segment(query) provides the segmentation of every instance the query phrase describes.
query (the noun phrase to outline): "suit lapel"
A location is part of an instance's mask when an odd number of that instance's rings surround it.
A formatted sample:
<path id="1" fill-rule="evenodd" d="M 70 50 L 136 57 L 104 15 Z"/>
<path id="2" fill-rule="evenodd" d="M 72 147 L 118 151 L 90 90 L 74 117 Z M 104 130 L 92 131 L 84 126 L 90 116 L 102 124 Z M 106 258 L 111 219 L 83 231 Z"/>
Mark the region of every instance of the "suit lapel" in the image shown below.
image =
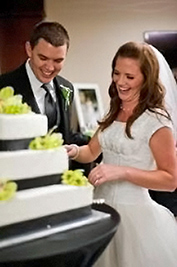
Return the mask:
<path id="1" fill-rule="evenodd" d="M 28 103 L 31 107 L 32 111 L 36 113 L 41 113 L 36 101 L 32 91 L 30 87 L 28 91 L 27 89 L 26 92 L 24 95 L 24 101 L 27 102 L 28 102 Z"/>
<path id="2" fill-rule="evenodd" d="M 69 131 L 70 127 L 69 120 L 69 113 L 68 108 L 66 111 L 65 108 L 65 99 L 63 97 L 60 85 L 61 83 L 59 75 L 58 77 L 54 79 L 54 82 L 56 90 L 56 96 L 58 101 L 60 114 L 60 118 L 61 118 L 60 122 L 58 126 L 58 131 L 62 133 L 65 143 L 69 143 Z"/>
<path id="3" fill-rule="evenodd" d="M 26 71 L 25 64 L 23 64 L 18 70 L 18 86 L 16 86 L 16 93 L 23 95 L 23 102 L 25 102 L 31 107 L 32 111 L 36 113 L 40 113 L 40 110 L 38 106 L 31 88 L 31 85 Z"/>

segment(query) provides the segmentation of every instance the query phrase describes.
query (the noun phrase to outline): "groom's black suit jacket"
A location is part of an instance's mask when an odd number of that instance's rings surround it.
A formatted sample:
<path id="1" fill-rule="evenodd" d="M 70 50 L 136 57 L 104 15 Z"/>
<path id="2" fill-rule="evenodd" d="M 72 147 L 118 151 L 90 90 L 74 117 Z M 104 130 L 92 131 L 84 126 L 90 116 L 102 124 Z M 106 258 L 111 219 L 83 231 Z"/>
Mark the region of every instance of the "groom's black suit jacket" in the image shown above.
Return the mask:
<path id="1" fill-rule="evenodd" d="M 70 126 L 70 111 L 69 107 L 65 105 L 65 99 L 63 98 L 61 89 L 60 85 L 62 85 L 70 88 L 71 92 L 71 100 L 73 100 L 74 91 L 73 86 L 69 81 L 60 76 L 55 76 L 54 81 L 56 91 L 56 95 L 59 106 L 60 116 L 60 122 L 58 126 L 58 131 L 62 133 L 65 144 L 69 144 L 74 143 L 80 145 L 87 144 L 89 140 L 87 136 L 85 136 L 80 133 L 73 133 Z M 15 94 L 21 94 L 23 98 L 23 102 L 27 103 L 35 113 L 40 113 L 40 111 L 34 96 L 26 70 L 25 63 L 23 65 L 11 72 L 0 75 L 0 89 L 6 86 L 12 86 Z M 76 162 L 72 163 L 72 169 L 79 168 L 86 168 L 86 175 L 89 170 L 88 164 L 77 164 Z"/>

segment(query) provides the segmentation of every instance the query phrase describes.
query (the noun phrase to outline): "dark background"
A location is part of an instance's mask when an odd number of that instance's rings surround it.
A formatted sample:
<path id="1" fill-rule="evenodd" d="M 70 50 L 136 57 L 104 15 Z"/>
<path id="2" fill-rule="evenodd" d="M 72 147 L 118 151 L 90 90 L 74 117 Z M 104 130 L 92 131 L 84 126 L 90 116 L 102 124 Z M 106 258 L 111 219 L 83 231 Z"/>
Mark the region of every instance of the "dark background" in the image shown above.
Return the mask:
<path id="1" fill-rule="evenodd" d="M 177 68 L 177 31 L 149 31 L 144 33 L 144 41 L 154 46 L 155 47 L 163 54 L 171 68 L 172 69 Z"/>
<path id="2" fill-rule="evenodd" d="M 44 4 L 44 0 L 5 0 L 0 3 L 0 73 L 4 73 L 8 71 L 12 70 L 19 66 L 26 58 L 26 53 L 24 48 L 25 46 L 25 42 L 29 40 L 29 36 L 34 25 L 40 21 L 45 18 Z"/>

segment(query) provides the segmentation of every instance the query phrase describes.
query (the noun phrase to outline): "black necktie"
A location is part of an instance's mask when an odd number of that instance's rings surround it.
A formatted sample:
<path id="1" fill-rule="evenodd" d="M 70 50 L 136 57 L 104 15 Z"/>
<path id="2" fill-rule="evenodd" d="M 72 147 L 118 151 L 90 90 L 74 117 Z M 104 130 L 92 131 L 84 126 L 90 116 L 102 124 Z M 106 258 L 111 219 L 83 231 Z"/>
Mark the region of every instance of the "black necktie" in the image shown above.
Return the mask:
<path id="1" fill-rule="evenodd" d="M 41 85 L 41 87 L 46 91 L 44 105 L 45 103 L 45 113 L 48 118 L 48 129 L 50 129 L 57 124 L 57 107 L 55 102 L 51 94 L 49 88 L 52 86 L 48 83 Z"/>

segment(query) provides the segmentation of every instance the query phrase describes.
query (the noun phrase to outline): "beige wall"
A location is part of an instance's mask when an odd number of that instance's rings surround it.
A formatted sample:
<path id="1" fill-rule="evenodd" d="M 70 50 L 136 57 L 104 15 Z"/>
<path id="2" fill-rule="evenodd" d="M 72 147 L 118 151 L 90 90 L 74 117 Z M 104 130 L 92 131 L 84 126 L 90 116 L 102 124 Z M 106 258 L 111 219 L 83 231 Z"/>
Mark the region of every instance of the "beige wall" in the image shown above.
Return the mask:
<path id="1" fill-rule="evenodd" d="M 108 105 L 108 100 L 107 89 L 110 82 L 111 68 L 111 61 L 118 47 L 125 42 L 130 40 L 139 41 L 143 41 L 143 32 L 150 30 L 177 30 L 177 0 L 104 0 L 45 0 L 45 5 L 46 15 L 48 20 L 56 20 L 65 26 L 69 33 L 71 40 L 71 44 L 65 64 L 61 74 L 73 82 L 89 83 L 91 82 L 98 83 L 100 89 L 105 109 Z"/>

